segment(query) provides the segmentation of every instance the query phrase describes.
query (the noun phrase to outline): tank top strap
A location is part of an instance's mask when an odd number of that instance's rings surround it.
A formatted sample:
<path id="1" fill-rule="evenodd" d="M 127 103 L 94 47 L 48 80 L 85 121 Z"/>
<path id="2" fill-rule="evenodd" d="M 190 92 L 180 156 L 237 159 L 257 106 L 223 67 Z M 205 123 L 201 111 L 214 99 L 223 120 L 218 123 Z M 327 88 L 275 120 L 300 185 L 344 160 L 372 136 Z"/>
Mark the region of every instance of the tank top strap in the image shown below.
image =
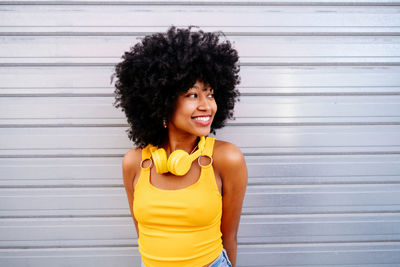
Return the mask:
<path id="1" fill-rule="evenodd" d="M 142 161 L 146 160 L 151 158 L 151 146 L 150 144 L 148 145 L 144 148 L 142 150 Z"/>
<path id="2" fill-rule="evenodd" d="M 152 162 L 151 155 L 151 148 L 152 146 L 150 144 L 143 148 L 141 153 L 142 155 L 142 159 L 140 163 L 140 169 L 141 169 L 139 178 L 137 183 L 135 187 L 135 192 L 139 190 L 143 186 L 150 183 L 149 179 L 150 177 L 150 169 L 153 164 Z M 146 167 L 143 167 L 143 163 L 147 160 L 150 160 L 150 165 Z"/>
<path id="3" fill-rule="evenodd" d="M 208 137 L 206 139 L 204 148 L 201 155 L 203 156 L 207 156 L 211 158 L 213 153 L 213 149 L 215 141 L 216 138 Z"/>

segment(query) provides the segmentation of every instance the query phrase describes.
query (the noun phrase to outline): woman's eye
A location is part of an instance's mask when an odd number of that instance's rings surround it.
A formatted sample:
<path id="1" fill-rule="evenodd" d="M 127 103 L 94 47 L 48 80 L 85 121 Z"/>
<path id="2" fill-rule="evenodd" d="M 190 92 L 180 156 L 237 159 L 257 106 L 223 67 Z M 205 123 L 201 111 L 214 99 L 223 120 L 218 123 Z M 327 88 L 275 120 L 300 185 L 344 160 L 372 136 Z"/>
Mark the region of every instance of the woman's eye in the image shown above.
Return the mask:
<path id="1" fill-rule="evenodd" d="M 195 93 L 191 93 L 187 95 L 187 97 L 196 98 L 197 96 L 197 94 Z"/>
<path id="2" fill-rule="evenodd" d="M 210 98 L 214 98 L 214 93 L 212 93 L 207 96 Z"/>

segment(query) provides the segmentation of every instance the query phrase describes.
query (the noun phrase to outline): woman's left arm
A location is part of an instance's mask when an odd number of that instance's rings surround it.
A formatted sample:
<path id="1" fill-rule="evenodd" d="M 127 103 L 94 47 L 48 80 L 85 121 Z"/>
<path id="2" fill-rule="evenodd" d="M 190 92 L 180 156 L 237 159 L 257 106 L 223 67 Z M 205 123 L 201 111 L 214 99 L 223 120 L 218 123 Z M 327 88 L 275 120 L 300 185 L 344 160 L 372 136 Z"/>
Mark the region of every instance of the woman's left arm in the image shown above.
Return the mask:
<path id="1" fill-rule="evenodd" d="M 223 142 L 219 151 L 218 155 L 221 155 L 216 160 L 218 163 L 219 174 L 222 180 L 222 202 L 223 206 L 222 213 L 221 229 L 222 235 L 223 245 L 226 250 L 233 267 L 236 267 L 237 245 L 237 235 L 240 219 L 243 201 L 246 189 L 248 177 L 247 169 L 243 154 L 235 145 L 229 143 Z"/>

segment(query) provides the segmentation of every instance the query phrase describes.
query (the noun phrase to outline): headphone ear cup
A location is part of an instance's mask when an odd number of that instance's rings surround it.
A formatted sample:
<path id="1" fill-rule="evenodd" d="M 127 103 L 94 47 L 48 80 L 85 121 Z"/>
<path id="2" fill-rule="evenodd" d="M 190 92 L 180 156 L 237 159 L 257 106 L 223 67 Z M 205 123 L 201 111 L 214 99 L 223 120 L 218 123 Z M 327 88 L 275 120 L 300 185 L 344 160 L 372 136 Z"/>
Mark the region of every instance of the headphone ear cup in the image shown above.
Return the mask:
<path id="1" fill-rule="evenodd" d="M 182 150 L 176 150 L 172 153 L 171 153 L 168 159 L 167 166 L 169 171 L 175 175 L 180 176 L 186 174 L 189 170 L 191 166 L 192 162 L 189 158 L 189 154 L 186 151 Z"/>
<path id="2" fill-rule="evenodd" d="M 164 173 L 168 172 L 167 162 L 167 158 L 166 151 L 162 148 L 152 151 L 151 152 L 153 161 L 156 168 L 157 173 Z"/>

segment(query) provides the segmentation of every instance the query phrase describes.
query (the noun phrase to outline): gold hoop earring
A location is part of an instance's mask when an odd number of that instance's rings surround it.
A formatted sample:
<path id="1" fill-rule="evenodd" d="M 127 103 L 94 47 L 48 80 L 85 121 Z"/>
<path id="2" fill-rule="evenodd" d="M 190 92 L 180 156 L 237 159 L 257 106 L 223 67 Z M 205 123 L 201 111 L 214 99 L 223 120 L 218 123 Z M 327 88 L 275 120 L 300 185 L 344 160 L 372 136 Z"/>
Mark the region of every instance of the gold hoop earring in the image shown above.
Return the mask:
<path id="1" fill-rule="evenodd" d="M 163 127 L 166 128 L 167 128 L 167 120 L 165 119 L 163 119 Z"/>

